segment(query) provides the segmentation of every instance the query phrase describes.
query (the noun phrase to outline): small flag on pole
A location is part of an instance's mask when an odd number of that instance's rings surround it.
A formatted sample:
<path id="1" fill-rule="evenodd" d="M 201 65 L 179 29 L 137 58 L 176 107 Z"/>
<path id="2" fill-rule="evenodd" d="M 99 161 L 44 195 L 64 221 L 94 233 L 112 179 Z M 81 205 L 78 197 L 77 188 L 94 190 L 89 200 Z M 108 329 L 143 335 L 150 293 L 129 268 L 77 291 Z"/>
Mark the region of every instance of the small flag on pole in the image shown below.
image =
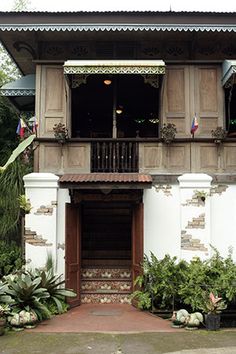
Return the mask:
<path id="1" fill-rule="evenodd" d="M 33 117 L 32 132 L 35 133 L 36 133 L 38 125 L 38 122 L 36 116 Z"/>
<path id="2" fill-rule="evenodd" d="M 17 134 L 20 135 L 21 139 L 22 138 L 24 137 L 24 133 L 25 131 L 26 125 L 22 118 L 20 118 L 19 121 L 16 131 Z"/>
<path id="3" fill-rule="evenodd" d="M 194 134 L 195 132 L 198 128 L 198 123 L 196 115 L 193 119 L 191 129 L 191 133 L 193 138 L 194 138 Z"/>

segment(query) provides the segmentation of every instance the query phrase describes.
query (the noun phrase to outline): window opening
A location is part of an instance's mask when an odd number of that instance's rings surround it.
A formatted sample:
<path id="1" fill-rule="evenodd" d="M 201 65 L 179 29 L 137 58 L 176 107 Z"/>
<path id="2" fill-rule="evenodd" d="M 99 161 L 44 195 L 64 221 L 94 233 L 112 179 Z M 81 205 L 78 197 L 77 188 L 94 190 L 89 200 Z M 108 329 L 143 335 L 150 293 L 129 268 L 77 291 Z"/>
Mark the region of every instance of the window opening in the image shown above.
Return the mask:
<path id="1" fill-rule="evenodd" d="M 92 138 L 109 138 L 150 137 L 158 137 L 159 125 L 159 79 L 158 75 L 150 75 L 147 79 L 147 75 L 129 74 L 102 75 L 98 74 L 88 75 L 84 81 L 77 87 L 72 89 L 72 131 L 73 137 Z"/>

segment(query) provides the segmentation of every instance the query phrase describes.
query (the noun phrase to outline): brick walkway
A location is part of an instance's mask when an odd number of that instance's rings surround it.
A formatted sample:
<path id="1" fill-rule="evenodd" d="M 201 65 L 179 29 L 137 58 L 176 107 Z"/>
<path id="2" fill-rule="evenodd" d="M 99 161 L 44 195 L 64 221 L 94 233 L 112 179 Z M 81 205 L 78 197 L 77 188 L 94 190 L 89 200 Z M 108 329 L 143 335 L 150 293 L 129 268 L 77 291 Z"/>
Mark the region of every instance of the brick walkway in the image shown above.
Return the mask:
<path id="1" fill-rule="evenodd" d="M 171 322 L 160 318 L 149 313 L 141 311 L 130 305 L 120 304 L 84 304 L 69 311 L 65 314 L 56 316 L 50 320 L 42 322 L 34 329 L 31 331 L 38 332 L 44 332 L 48 333 L 53 332 L 73 332 L 77 333 L 88 332 L 113 332 L 124 333 L 147 332 L 179 332 L 183 330 L 179 329 L 175 329 L 171 327 Z"/>

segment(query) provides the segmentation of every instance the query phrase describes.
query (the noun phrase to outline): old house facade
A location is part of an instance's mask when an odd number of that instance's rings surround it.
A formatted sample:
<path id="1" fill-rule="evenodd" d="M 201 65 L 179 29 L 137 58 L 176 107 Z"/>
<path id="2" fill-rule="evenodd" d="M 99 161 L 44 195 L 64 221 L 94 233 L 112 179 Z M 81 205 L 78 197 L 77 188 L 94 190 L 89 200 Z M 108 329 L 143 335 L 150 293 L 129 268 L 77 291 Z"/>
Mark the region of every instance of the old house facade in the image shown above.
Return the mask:
<path id="1" fill-rule="evenodd" d="M 3 88 L 1 92 L 20 105 L 24 98 L 24 109 L 34 106 L 39 125 L 34 147 L 34 173 L 24 177 L 26 193 L 33 207 L 31 213 L 26 216 L 25 229 L 26 258 L 30 266 L 42 267 L 49 252 L 54 256 L 58 273 L 64 274 L 68 285 L 78 292 L 74 305 L 84 302 L 126 302 L 144 255 L 152 252 L 159 257 L 169 254 L 189 260 L 196 256 L 207 258 L 212 253 L 211 245 L 217 248 L 223 256 L 227 255 L 229 247 L 235 247 L 236 215 L 236 91 L 235 86 L 236 58 L 236 13 L 137 12 L 33 13 L 0 13 L 0 39 L 25 76 L 25 83 Z M 177 131 L 176 138 L 169 144 L 161 136 L 162 127 L 170 123 L 175 124 Z M 54 138 L 53 126 L 62 122 L 68 130 L 68 139 L 63 143 Z M 227 136 L 221 143 L 211 136 L 217 126 L 227 130 Z M 190 132 L 194 116 L 198 121 L 198 128 L 193 137 Z"/>

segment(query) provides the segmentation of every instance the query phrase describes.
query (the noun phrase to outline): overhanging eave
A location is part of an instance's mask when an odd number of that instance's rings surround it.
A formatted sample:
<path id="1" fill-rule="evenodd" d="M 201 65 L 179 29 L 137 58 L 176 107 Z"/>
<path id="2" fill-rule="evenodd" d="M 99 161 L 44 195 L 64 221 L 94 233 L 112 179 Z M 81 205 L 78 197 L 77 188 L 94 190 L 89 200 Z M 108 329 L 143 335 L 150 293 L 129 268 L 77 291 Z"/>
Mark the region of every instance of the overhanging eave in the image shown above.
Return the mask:
<path id="1" fill-rule="evenodd" d="M 226 60 L 223 62 L 222 73 L 222 86 L 232 86 L 235 80 L 236 68 L 236 60 Z"/>

